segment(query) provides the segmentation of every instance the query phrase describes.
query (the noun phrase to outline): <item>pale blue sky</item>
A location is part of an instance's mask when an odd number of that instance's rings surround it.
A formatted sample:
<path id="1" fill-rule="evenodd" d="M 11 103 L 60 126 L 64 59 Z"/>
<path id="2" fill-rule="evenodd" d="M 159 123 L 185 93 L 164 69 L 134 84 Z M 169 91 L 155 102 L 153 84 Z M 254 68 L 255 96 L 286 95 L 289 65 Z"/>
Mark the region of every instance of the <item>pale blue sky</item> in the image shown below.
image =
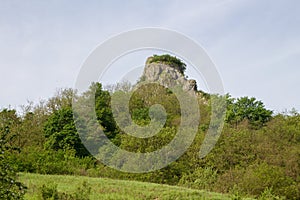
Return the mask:
<path id="1" fill-rule="evenodd" d="M 300 96 L 299 92 L 300 80 L 300 1 L 294 0 L 271 1 L 251 0 L 224 0 L 190 1 L 186 0 L 152 1 L 141 0 L 123 1 L 63 1 L 59 0 L 47 1 L 0 0 L 0 67 L 1 71 L 0 88 L 0 109 L 9 105 L 13 107 L 25 104 L 27 100 L 38 101 L 52 96 L 57 88 L 68 87 L 73 87 L 81 65 L 93 49 L 110 37 L 119 33 L 133 29 L 145 27 L 160 27 L 175 30 L 190 37 L 203 46 L 215 64 L 222 78 L 225 90 L 235 97 L 244 96 L 253 96 L 265 103 L 267 107 L 278 112 L 295 107 L 299 112 L 300 108 Z"/>

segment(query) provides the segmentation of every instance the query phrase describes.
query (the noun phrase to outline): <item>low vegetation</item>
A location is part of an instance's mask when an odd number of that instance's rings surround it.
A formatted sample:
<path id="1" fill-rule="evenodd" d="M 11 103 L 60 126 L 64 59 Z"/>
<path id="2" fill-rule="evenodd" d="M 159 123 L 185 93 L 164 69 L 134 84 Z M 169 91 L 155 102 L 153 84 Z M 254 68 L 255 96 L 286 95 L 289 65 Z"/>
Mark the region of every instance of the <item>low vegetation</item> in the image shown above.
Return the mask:
<path id="1" fill-rule="evenodd" d="M 14 135 L 11 135 L 9 129 L 6 125 L 5 127 L 1 127 L 0 144 L 0 195 L 0 199 L 22 199 L 25 192 L 26 187 L 20 182 L 16 180 L 17 176 L 17 174 L 13 166 L 9 162 L 6 158 L 7 154 L 11 151 L 19 150 L 10 145 L 7 144 L 13 139 Z"/>
<path id="2" fill-rule="evenodd" d="M 91 178 L 79 176 L 46 175 L 30 174 L 21 173 L 19 179 L 20 181 L 28 185 L 28 191 L 25 196 L 25 199 L 31 200 L 40 199 L 51 199 L 57 200 L 62 199 L 83 200 L 87 199 L 96 200 L 105 200 L 112 199 L 121 200 L 128 199 L 126 200 L 147 199 L 152 200 L 157 199 L 161 200 L 178 199 L 182 200 L 187 199 L 230 199 L 230 196 L 209 192 L 197 190 L 189 189 L 188 188 L 141 182 L 134 181 L 116 180 L 104 178 Z"/>

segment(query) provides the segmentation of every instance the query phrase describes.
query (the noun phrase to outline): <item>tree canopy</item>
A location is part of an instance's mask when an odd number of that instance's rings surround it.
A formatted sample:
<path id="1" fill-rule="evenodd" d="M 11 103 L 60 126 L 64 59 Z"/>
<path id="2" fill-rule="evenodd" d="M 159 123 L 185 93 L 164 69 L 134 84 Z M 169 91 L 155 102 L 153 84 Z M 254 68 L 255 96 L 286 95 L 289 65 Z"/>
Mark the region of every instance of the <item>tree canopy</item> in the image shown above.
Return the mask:
<path id="1" fill-rule="evenodd" d="M 13 147 L 10 143 L 14 140 L 16 135 L 12 134 L 10 130 L 9 126 L 0 126 L 0 183 L 1 181 L 0 188 L 0 199 L 23 199 L 24 193 L 25 195 L 25 190 L 26 188 L 21 182 L 17 181 L 17 174 L 14 168 L 11 164 L 7 158 L 10 152 L 18 150 L 20 150 L 14 146 Z"/>
<path id="2" fill-rule="evenodd" d="M 261 126 L 263 125 L 271 119 L 273 112 L 270 110 L 266 109 L 263 103 L 263 102 L 256 100 L 256 98 L 243 97 L 235 99 L 228 96 L 227 100 L 228 104 L 228 108 L 227 113 L 226 120 L 231 123 L 233 122 L 237 124 L 245 119 L 249 121 L 251 125 L 256 126 Z"/>
<path id="3" fill-rule="evenodd" d="M 48 148 L 55 150 L 60 150 L 58 149 L 67 150 L 73 149 L 76 151 L 76 155 L 82 157 L 90 155 L 89 153 L 82 143 L 77 132 L 73 118 L 73 113 L 72 108 L 68 107 L 66 108 L 62 108 L 54 112 L 49 118 L 45 125 L 45 129 L 44 130 L 46 139 L 45 147 Z"/>

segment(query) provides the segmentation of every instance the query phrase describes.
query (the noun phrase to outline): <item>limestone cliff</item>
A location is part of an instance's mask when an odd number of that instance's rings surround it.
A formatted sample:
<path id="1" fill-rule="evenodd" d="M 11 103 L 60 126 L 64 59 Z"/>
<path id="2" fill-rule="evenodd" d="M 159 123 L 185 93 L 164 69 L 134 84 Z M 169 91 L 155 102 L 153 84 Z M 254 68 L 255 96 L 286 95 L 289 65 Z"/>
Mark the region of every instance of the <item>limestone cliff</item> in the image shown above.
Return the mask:
<path id="1" fill-rule="evenodd" d="M 196 80 L 192 79 L 188 79 L 180 72 L 176 69 L 170 65 L 160 62 L 152 62 L 151 64 L 151 58 L 153 57 L 149 57 L 146 62 L 143 74 L 141 78 L 142 83 L 143 82 L 155 82 L 160 84 L 167 88 L 171 88 L 180 85 L 184 88 L 182 89 L 191 93 L 196 93 L 197 89 L 197 85 Z"/>

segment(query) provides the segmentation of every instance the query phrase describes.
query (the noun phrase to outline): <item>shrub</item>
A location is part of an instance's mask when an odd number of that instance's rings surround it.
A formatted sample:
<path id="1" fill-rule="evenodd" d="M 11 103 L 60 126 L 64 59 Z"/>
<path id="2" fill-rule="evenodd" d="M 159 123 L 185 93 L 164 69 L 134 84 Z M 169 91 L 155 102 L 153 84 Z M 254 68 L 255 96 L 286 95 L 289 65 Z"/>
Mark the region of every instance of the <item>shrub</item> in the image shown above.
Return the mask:
<path id="1" fill-rule="evenodd" d="M 86 200 L 90 199 L 89 197 L 91 193 L 91 186 L 85 181 L 84 181 L 81 186 L 79 186 L 73 196 L 74 196 L 74 200 Z"/>
<path id="2" fill-rule="evenodd" d="M 85 180 L 77 189 L 76 191 L 72 193 L 58 192 L 57 188 L 57 184 L 52 183 L 48 183 L 48 185 L 43 184 L 39 189 L 40 197 L 41 199 L 46 200 L 87 200 L 91 199 L 89 197 L 91 193 L 91 188 Z"/>
<path id="3" fill-rule="evenodd" d="M 179 182 L 179 185 L 185 186 L 197 189 L 203 189 L 210 190 L 217 179 L 217 171 L 209 167 L 207 168 L 198 168 L 192 173 L 183 175 Z"/>
<path id="4" fill-rule="evenodd" d="M 279 200 L 284 198 L 280 198 L 280 197 L 273 194 L 273 192 L 272 188 L 266 188 L 261 194 L 258 199 L 261 200 L 276 200 L 278 199 Z"/>
<path id="5" fill-rule="evenodd" d="M 229 192 L 230 194 L 231 199 L 234 200 L 242 200 L 242 196 L 244 196 L 244 194 L 242 194 L 238 186 L 236 185 L 234 185 L 233 188 L 231 188 Z"/>
<path id="6" fill-rule="evenodd" d="M 16 149 L 14 147 L 7 144 L 13 140 L 13 135 L 10 135 L 10 132 L 8 127 L 6 127 L 0 130 L 0 183 L 1 181 L 0 188 L 0 199 L 23 199 L 25 192 L 26 187 L 21 183 L 17 181 L 16 182 L 17 176 L 16 172 L 13 168 L 8 159 L 8 152 Z"/>
<path id="7" fill-rule="evenodd" d="M 11 155 L 11 159 L 14 164 L 20 171 L 33 173 L 50 174 L 63 174 L 80 175 L 84 175 L 86 170 L 94 167 L 95 163 L 95 159 L 92 157 L 79 158 L 75 156 L 75 152 L 71 150 L 67 151 L 60 150 L 56 151 L 52 150 L 45 150 L 37 148 L 31 147 L 33 148 L 28 148 L 19 154 Z"/>
<path id="8" fill-rule="evenodd" d="M 48 183 L 48 185 L 43 184 L 39 189 L 40 193 L 40 197 L 44 200 L 59 200 L 59 194 L 57 190 L 57 185 L 53 183 Z"/>
<path id="9" fill-rule="evenodd" d="M 269 165 L 265 163 L 260 163 L 262 164 L 258 164 L 250 166 L 245 171 L 245 173 L 239 185 L 246 193 L 255 195 L 259 196 L 265 193 L 267 188 L 272 188 L 273 195 L 281 196 L 285 197 L 289 199 L 299 199 L 299 188 L 291 177 L 286 176 L 283 169 L 277 166 Z"/>

